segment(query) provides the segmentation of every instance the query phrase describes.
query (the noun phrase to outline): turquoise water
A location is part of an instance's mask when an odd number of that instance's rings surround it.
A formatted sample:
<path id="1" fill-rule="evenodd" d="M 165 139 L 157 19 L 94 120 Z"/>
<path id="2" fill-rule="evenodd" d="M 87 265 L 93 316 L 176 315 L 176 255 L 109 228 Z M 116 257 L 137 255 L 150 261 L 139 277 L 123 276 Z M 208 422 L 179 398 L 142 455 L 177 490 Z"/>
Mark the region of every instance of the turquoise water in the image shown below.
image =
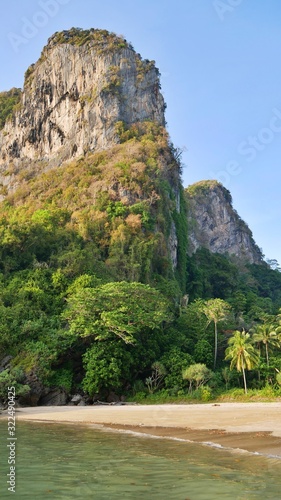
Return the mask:
<path id="1" fill-rule="evenodd" d="M 7 491 L 6 476 L 8 471 L 7 424 L 1 420 L 0 425 L 1 446 L 0 463 L 0 500 L 15 498 L 34 500 L 53 499 L 113 500 L 117 499 L 148 500 L 214 500 L 218 499 L 241 500 L 261 499 L 281 500 L 281 460 L 246 454 L 240 455 L 225 451 L 188 443 L 109 432 L 77 426 L 37 423 L 17 423 L 16 474 L 16 494 Z"/>

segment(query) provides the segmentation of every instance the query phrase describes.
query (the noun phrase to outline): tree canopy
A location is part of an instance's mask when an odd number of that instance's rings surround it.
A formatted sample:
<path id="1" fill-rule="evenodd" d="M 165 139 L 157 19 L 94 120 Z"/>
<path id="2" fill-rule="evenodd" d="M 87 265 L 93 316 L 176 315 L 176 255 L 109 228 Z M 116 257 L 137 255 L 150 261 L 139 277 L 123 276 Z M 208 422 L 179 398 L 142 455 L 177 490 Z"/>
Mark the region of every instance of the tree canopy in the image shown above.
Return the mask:
<path id="1" fill-rule="evenodd" d="M 112 333 L 123 340 L 126 343 L 134 343 L 138 334 L 147 329 L 152 331 L 161 327 L 164 321 L 171 319 L 168 301 L 156 290 L 147 285 L 139 283 L 118 282 L 114 283 L 109 283 L 93 288 L 87 288 L 79 290 L 68 298 L 68 307 L 62 316 L 69 321 L 69 332 L 82 337 L 87 337 L 91 336 L 94 340 L 105 340 L 110 337 Z"/>

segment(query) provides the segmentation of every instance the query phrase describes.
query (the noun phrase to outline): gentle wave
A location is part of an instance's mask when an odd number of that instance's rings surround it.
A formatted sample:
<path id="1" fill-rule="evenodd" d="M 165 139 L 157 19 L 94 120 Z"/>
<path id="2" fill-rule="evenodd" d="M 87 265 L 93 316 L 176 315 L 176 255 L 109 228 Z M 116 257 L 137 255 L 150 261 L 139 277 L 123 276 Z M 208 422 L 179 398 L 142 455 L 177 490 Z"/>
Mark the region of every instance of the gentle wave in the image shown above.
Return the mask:
<path id="1" fill-rule="evenodd" d="M 281 455 L 269 454 L 259 452 L 255 451 L 249 451 L 241 448 L 235 447 L 224 446 L 218 443 L 210 441 L 196 441 L 188 439 L 171 436 L 161 436 L 143 432 L 133 431 L 129 429 L 123 429 L 107 427 L 106 425 L 96 424 L 88 424 L 87 427 L 91 427 L 95 429 L 107 432 L 111 432 L 127 434 L 138 437 L 142 437 L 154 439 L 163 439 L 172 441 L 176 441 L 190 444 L 199 445 L 239 454 L 244 454 L 248 455 L 265 457 L 271 459 L 276 459 L 281 460 Z"/>

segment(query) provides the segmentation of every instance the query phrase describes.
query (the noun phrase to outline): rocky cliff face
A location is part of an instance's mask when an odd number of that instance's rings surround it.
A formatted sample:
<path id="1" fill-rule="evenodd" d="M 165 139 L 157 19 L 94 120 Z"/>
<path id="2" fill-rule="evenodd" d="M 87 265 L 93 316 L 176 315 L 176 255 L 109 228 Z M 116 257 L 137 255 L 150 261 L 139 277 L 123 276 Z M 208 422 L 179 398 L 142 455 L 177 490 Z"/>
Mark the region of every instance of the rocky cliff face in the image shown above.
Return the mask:
<path id="1" fill-rule="evenodd" d="M 5 125 L 0 134 L 0 169 L 4 172 L 9 165 L 18 166 L 31 161 L 44 162 L 51 165 L 53 161 L 57 164 L 69 158 L 83 155 L 87 152 L 106 149 L 119 141 L 116 132 L 116 122 L 122 121 L 129 125 L 136 122 L 150 120 L 164 125 L 164 101 L 160 92 L 159 73 L 153 61 L 143 60 L 123 38 L 103 30 L 93 30 L 84 31 L 76 29 L 55 34 L 50 38 L 37 63 L 29 67 L 26 73 L 20 108 Z M 3 183 L 8 185 L 4 178 Z"/>
<path id="2" fill-rule="evenodd" d="M 155 220 L 154 236 L 166 232 L 161 251 L 175 269 L 178 263 L 178 238 L 174 212 L 179 214 L 181 185 L 178 162 L 174 157 L 165 128 L 165 103 L 160 91 L 159 73 L 153 61 L 144 60 L 124 38 L 103 30 L 84 30 L 74 29 L 53 34 L 49 40 L 36 64 L 31 65 L 26 72 L 24 86 L 20 102 L 6 120 L 4 126 L 0 131 L 0 201 L 7 197 L 10 203 L 20 205 L 35 197 L 40 208 L 46 201 L 43 194 L 48 192 L 49 201 L 57 190 L 74 192 L 71 198 L 76 200 L 75 212 L 82 210 L 82 193 L 77 201 L 75 191 L 82 190 L 81 185 L 87 185 L 87 203 L 97 209 L 100 198 L 107 198 L 108 206 L 101 207 L 105 211 L 119 203 L 121 212 L 129 215 L 130 205 L 143 204 L 140 213 L 134 207 L 134 215 L 141 219 L 143 212 L 151 212 L 151 219 Z M 163 223 L 159 223 L 160 201 L 164 195 L 161 183 L 166 182 L 169 187 L 168 199 L 163 202 L 167 212 Z M 101 169 L 99 173 L 84 180 L 82 170 L 91 160 Z M 70 179 L 66 166 L 76 171 Z M 75 180 L 77 169 L 80 177 L 79 189 Z M 106 152 L 103 160 L 94 156 Z M 47 182 L 45 177 L 52 168 L 51 177 Z M 145 228 L 141 227 L 141 236 L 145 239 Z M 64 206 L 69 204 L 61 194 Z M 148 139 L 141 145 L 143 135 Z M 48 189 L 53 182 L 53 193 Z M 56 202 L 63 208 L 57 196 Z M 150 183 L 150 190 L 144 186 Z M 42 190 L 40 184 L 45 186 Z"/>
<path id="3" fill-rule="evenodd" d="M 159 143 L 157 158 L 147 160 L 146 170 L 151 169 L 151 165 L 158 163 L 157 176 L 169 184 L 170 193 L 165 220 L 169 222 L 169 228 L 165 232 L 166 244 L 173 269 L 177 267 L 179 250 L 178 229 L 173 211 L 180 215 L 180 196 L 181 186 L 177 162 L 174 161 L 165 130 L 165 104 L 160 91 L 159 73 L 153 61 L 143 60 L 126 40 L 104 30 L 84 30 L 74 29 L 53 34 L 38 60 L 26 70 L 24 88 L 20 100 L 0 131 L 0 200 L 20 189 L 29 193 L 35 189 L 36 182 L 31 190 L 29 180 L 37 178 L 40 185 L 39 175 L 72 159 L 78 162 L 87 155 L 104 150 L 111 151 L 117 162 L 112 174 L 104 167 L 98 182 L 92 178 L 96 191 L 100 190 L 108 193 L 110 203 L 124 202 L 124 192 L 127 205 L 145 201 L 157 213 L 157 200 L 164 197 L 160 187 L 153 193 L 140 194 L 144 186 L 132 189 L 132 170 L 128 179 L 118 174 L 122 164 L 122 170 L 138 157 L 138 168 L 141 176 L 143 156 L 141 148 L 136 152 L 132 144 L 128 144 L 128 158 L 118 163 L 118 153 L 113 151 L 115 145 L 140 136 L 137 130 L 132 131 L 129 127 L 144 124 L 148 132 L 150 123 L 158 126 L 157 139 Z M 250 230 L 233 209 L 229 192 L 217 182 L 200 182 L 185 191 L 188 204 L 189 250 L 191 254 L 202 245 L 213 252 L 233 254 L 249 262 L 261 262 L 261 252 L 255 244 Z M 63 189 L 70 187 L 67 180 Z M 161 226 L 158 221 L 155 231 Z"/>
<path id="4" fill-rule="evenodd" d="M 262 254 L 259 248 L 254 241 L 250 230 L 246 223 L 242 220 L 232 206 L 232 199 L 229 191 L 216 181 L 202 181 L 192 185 L 186 189 L 186 196 L 188 207 L 189 247 L 189 254 L 194 253 L 198 248 L 203 247 L 214 253 L 234 255 L 245 262 L 254 263 L 261 263 L 262 259 Z"/>

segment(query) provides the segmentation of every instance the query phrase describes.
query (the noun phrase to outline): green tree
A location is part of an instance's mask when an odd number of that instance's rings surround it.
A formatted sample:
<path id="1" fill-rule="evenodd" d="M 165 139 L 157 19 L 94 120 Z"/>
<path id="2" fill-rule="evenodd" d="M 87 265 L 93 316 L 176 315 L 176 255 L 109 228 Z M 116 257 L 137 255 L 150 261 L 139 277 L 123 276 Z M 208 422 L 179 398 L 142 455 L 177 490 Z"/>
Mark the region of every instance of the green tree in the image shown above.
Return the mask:
<path id="1" fill-rule="evenodd" d="M 211 299 L 203 303 L 202 309 L 208 320 L 208 323 L 214 322 L 215 345 L 214 364 L 214 369 L 216 368 L 217 356 L 218 340 L 218 336 L 217 327 L 218 323 L 226 319 L 226 318 L 229 313 L 231 308 L 229 304 L 223 300 L 218 298 L 216 299 Z"/>
<path id="2" fill-rule="evenodd" d="M 8 393 L 9 387 L 14 387 L 15 389 L 16 396 L 23 396 L 29 393 L 30 389 L 29 385 L 24 384 L 25 378 L 23 371 L 17 368 L 13 368 L 10 372 L 8 368 L 0 373 L 0 398 L 3 402 L 7 403 Z"/>
<path id="3" fill-rule="evenodd" d="M 190 354 L 184 352 L 177 346 L 172 346 L 163 356 L 161 359 L 161 363 L 163 363 L 166 369 L 167 373 L 165 376 L 165 388 L 170 389 L 175 393 L 179 390 L 184 389 L 184 384 L 182 376 L 183 370 L 195 362 L 193 358 Z"/>
<path id="4" fill-rule="evenodd" d="M 4 127 L 6 120 L 12 115 L 15 108 L 20 101 L 22 93 L 21 89 L 17 88 L 12 88 L 12 89 L 8 91 L 0 92 L 0 130 Z"/>
<path id="5" fill-rule="evenodd" d="M 139 283 L 117 282 L 113 282 L 93 288 L 86 288 L 78 290 L 75 294 L 70 296 L 68 300 L 68 307 L 63 314 L 64 319 L 68 320 L 70 333 L 82 337 L 91 337 L 95 340 L 105 340 L 113 334 L 120 338 L 126 343 L 135 343 L 137 334 L 144 329 L 148 329 L 152 331 L 159 328 L 163 322 L 170 320 L 169 304 L 165 298 L 156 290 L 147 285 Z"/>
<path id="6" fill-rule="evenodd" d="M 95 342 L 87 351 L 83 357 L 83 363 L 85 370 L 85 376 L 82 383 L 83 389 L 92 396 L 95 394 L 102 393 L 102 395 L 106 395 L 110 390 L 117 390 L 121 388 L 123 379 L 128 380 L 130 369 L 132 365 L 132 357 L 128 351 L 124 348 L 124 344 L 121 339 L 118 339 L 113 342 Z"/>
<path id="7" fill-rule="evenodd" d="M 275 326 L 271 324 L 263 324 L 255 326 L 252 330 L 253 335 L 252 339 L 255 343 L 259 344 L 263 344 L 265 348 L 267 367 L 269 367 L 269 349 L 275 347 L 280 348 L 280 341 L 277 330 Z"/>
<path id="8" fill-rule="evenodd" d="M 189 381 L 189 392 L 191 392 L 194 385 L 195 390 L 199 389 L 200 387 L 210 380 L 213 376 L 214 375 L 212 371 L 207 368 L 205 364 L 197 363 L 199 364 L 194 364 L 190 366 L 182 372 L 183 379 Z"/>
<path id="9" fill-rule="evenodd" d="M 166 374 L 166 370 L 163 364 L 159 362 L 154 362 L 152 365 L 152 372 L 151 376 L 147 377 L 145 381 L 146 386 L 148 387 L 148 390 L 150 394 L 154 393 L 161 385 Z"/>
<path id="10" fill-rule="evenodd" d="M 246 379 L 245 370 L 251 370 L 258 365 L 259 361 L 259 352 L 255 348 L 252 343 L 250 335 L 243 330 L 242 332 L 236 330 L 233 335 L 228 342 L 228 347 L 225 353 L 226 354 L 225 359 L 231 361 L 230 366 L 231 371 L 235 367 L 238 372 L 242 371 L 244 384 L 245 393 L 247 393 L 247 386 Z"/>
<path id="11" fill-rule="evenodd" d="M 212 366 L 213 360 L 213 348 L 209 341 L 203 338 L 198 340 L 194 347 L 194 351 L 193 354 L 194 358 L 197 363 L 201 363 L 206 362 L 204 363 L 208 366 Z"/>

